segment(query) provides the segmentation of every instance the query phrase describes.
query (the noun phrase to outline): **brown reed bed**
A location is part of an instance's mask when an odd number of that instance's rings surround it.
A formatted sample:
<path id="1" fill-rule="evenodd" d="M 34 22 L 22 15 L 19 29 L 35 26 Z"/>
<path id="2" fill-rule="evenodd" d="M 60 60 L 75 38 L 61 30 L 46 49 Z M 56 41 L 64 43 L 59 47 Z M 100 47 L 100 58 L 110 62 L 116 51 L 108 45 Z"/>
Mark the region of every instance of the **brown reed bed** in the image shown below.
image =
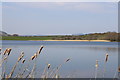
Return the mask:
<path id="1" fill-rule="evenodd" d="M 37 69 L 36 64 L 37 66 L 36 61 L 41 53 L 44 47 L 45 46 L 41 46 L 39 50 L 36 52 L 35 53 L 35 54 L 28 59 L 24 58 L 25 55 L 24 52 L 21 52 L 16 62 L 13 66 L 10 72 L 9 71 L 8 75 L 6 70 L 7 66 L 6 68 L 8 60 L 10 53 L 12 55 L 11 51 L 13 50 L 10 48 L 6 48 L 4 52 L 2 54 L 2 50 L 0 47 L 0 51 L 2 55 L 2 58 L 0 62 L 0 67 L 2 67 L 3 71 L 3 73 L 1 75 L 2 78 L 36 78 L 34 76 L 36 71 L 36 67 Z M 59 71 L 59 68 L 63 65 L 61 64 L 57 67 L 55 72 L 51 74 L 52 70 L 53 72 L 52 68 L 50 72 L 51 64 L 47 64 L 45 67 L 43 74 L 44 74 L 44 77 L 41 78 L 49 78 L 50 76 L 49 75 L 50 73 L 52 77 L 53 75 L 53 78 L 58 76 L 57 72 Z M 69 61 L 71 59 L 67 59 L 63 64 Z M 30 65 L 31 63 L 32 61 L 34 64 L 35 65 Z M 18 68 L 19 66 L 19 70 L 18 72 L 16 68 Z M 29 67 L 30 67 L 32 66 L 32 67 L 30 70 Z M 19 65 L 20 63 L 21 66 L 20 68 Z M 4 65 L 4 67 L 1 66 Z M 42 76 L 41 74 L 40 78 Z M 21 65 L 26 65 L 24 66 Z M 27 64 L 26 62 L 27 60 Z M 16 73 L 18 74 L 15 74 Z M 57 76 L 54 76 L 55 75 Z"/>
<path id="2" fill-rule="evenodd" d="M 25 58 L 25 53 L 23 52 L 21 52 L 16 62 L 13 66 L 10 72 L 10 73 L 7 74 L 6 72 L 7 64 L 9 57 L 9 55 L 13 54 L 11 53 L 12 49 L 10 48 L 6 48 L 4 52 L 2 54 L 2 49 L 0 47 L 0 52 L 2 55 L 2 58 L 0 62 L 0 66 L 1 68 L 4 63 L 3 71 L 1 75 L 2 78 L 35 78 L 36 68 L 37 64 L 36 62 L 40 54 L 41 54 L 44 47 L 45 46 L 41 46 L 38 51 L 33 54 L 33 56 L 32 56 L 28 59 Z M 61 77 L 59 73 L 61 67 L 72 59 L 69 58 L 65 60 L 64 59 L 63 63 L 62 63 L 56 67 L 54 68 L 50 68 L 53 66 L 49 63 L 47 63 L 44 69 L 42 75 L 41 73 L 40 78 L 46 79 L 47 78 L 59 78 Z M 103 72 L 103 78 L 105 77 L 106 69 L 106 65 L 108 61 L 108 56 L 109 58 L 108 52 L 105 56 L 104 64 L 103 67 L 104 65 Z M 99 60 L 96 60 L 95 69 L 95 80 L 98 78 L 98 74 L 99 62 L 98 64 Z M 17 69 L 19 64 L 22 66 L 18 68 L 20 68 L 16 75 L 14 74 Z M 117 72 L 120 73 L 120 65 Z M 31 64 L 30 66 L 31 62 L 35 63 L 32 65 Z M 32 67 L 30 70 L 29 67 L 30 67 L 32 66 Z M 114 79 L 116 75 L 115 73 L 114 77 Z M 26 66 L 23 66 L 24 65 Z"/>

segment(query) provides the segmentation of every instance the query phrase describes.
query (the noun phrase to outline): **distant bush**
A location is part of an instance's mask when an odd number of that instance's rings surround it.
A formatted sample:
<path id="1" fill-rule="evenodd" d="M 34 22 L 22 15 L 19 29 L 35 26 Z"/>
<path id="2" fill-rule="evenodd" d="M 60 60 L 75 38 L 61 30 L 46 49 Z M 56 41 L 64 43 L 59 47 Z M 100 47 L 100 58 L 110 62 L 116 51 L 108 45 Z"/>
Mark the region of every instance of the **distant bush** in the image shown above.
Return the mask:
<path id="1" fill-rule="evenodd" d="M 76 35 L 78 36 L 73 35 L 69 36 L 58 36 L 57 38 L 57 36 L 51 39 L 58 40 L 105 40 L 116 41 L 120 41 L 120 33 L 114 32 L 106 32 L 104 33 L 94 33 L 82 35 Z"/>

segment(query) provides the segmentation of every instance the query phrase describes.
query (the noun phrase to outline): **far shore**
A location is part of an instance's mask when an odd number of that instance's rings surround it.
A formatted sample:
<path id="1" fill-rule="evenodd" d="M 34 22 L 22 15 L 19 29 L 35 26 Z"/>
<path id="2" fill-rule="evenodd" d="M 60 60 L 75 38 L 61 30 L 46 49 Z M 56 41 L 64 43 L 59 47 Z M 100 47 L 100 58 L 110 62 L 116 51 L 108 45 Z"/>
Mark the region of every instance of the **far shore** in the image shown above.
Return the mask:
<path id="1" fill-rule="evenodd" d="M 87 42 L 112 42 L 108 40 L 28 40 L 31 41 L 74 41 Z"/>

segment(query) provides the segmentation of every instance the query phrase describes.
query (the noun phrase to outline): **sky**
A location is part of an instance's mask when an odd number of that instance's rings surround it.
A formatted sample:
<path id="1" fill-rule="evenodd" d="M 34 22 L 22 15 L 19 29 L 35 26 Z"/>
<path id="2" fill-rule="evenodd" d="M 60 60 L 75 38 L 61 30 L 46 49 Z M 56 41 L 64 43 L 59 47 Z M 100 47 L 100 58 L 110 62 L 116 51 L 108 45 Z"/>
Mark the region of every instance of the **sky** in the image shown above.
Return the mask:
<path id="1" fill-rule="evenodd" d="M 10 34 L 29 35 L 35 35 L 54 34 L 69 34 L 88 33 L 94 33 L 112 31 L 118 31 L 118 3 L 116 2 L 3 2 L 2 5 L 2 30 Z"/>

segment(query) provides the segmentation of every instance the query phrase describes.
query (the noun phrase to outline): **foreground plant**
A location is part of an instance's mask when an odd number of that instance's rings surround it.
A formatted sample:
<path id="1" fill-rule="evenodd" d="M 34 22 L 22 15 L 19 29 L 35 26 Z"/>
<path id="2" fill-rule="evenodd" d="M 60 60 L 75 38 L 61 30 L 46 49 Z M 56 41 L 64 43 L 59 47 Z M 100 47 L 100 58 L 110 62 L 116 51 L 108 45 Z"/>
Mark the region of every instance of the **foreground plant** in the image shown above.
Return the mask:
<path id="1" fill-rule="evenodd" d="M 95 69 L 96 67 L 95 72 L 95 80 L 96 80 L 97 76 L 98 68 L 99 64 L 98 66 L 98 60 L 96 60 Z"/>
<path id="2" fill-rule="evenodd" d="M 0 67 L 3 66 L 3 72 L 1 76 L 3 78 L 36 78 L 34 77 L 36 70 L 37 67 L 35 66 L 37 65 L 36 62 L 38 58 L 38 57 L 41 53 L 42 49 L 43 51 L 44 46 L 41 46 L 39 50 L 32 56 L 31 55 L 30 60 L 29 58 L 27 62 L 27 59 L 23 57 L 25 56 L 24 52 L 21 52 L 21 53 L 18 58 L 16 62 L 13 66 L 10 72 L 11 73 L 6 74 L 6 72 L 7 66 L 6 68 L 8 58 L 12 50 L 11 48 L 7 48 L 3 53 L 2 60 L 0 61 L 1 63 L 0 62 L 1 66 Z M 50 77 L 55 78 L 59 78 L 60 76 L 58 73 L 59 70 L 61 66 L 70 60 L 69 57 L 68 59 L 64 61 L 64 63 L 59 65 L 57 68 L 53 69 L 52 70 L 50 62 L 49 65 L 48 63 L 44 70 L 43 75 L 44 73 L 44 77 L 41 78 L 45 79 Z M 28 69 L 32 66 L 30 65 L 31 63 L 32 61 L 34 64 L 32 68 L 30 69 Z M 18 68 L 19 71 L 16 72 L 18 74 L 14 74 L 15 72 Z M 22 65 L 24 64 L 25 66 Z M 20 65 L 21 67 L 18 66 Z M 1 52 L 1 48 L 0 50 Z M 21 65 L 20 63 L 21 61 Z"/>
<path id="3" fill-rule="evenodd" d="M 104 78 L 106 70 L 106 65 L 108 61 L 108 55 L 109 57 L 108 53 L 106 53 L 104 65 L 104 66 L 103 70 L 104 68 L 103 73 L 103 78 Z"/>

